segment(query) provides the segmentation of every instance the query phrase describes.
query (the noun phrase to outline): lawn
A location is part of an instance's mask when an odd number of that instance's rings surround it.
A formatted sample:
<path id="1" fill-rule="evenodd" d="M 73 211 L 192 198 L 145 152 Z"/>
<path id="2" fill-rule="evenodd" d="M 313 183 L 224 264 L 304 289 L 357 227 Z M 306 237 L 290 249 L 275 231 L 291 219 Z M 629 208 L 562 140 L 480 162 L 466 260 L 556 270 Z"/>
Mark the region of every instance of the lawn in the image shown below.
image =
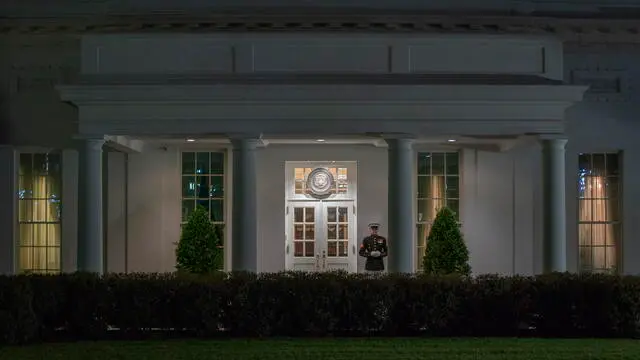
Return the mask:
<path id="1" fill-rule="evenodd" d="M 317 339 L 262 340 L 190 341 L 179 340 L 163 341 L 73 343 L 37 345 L 21 347 L 8 347 L 0 348 L 0 359 L 77 360 L 83 359 L 92 360 L 144 360 L 221 359 L 230 360 L 253 359 L 275 360 L 302 359 L 388 360 L 401 359 L 442 359 L 452 360 L 473 359 L 492 360 L 543 359 L 547 360 L 564 359 L 640 359 L 640 342 L 631 340 L 611 340 L 589 339 L 572 340 L 540 339 Z"/>

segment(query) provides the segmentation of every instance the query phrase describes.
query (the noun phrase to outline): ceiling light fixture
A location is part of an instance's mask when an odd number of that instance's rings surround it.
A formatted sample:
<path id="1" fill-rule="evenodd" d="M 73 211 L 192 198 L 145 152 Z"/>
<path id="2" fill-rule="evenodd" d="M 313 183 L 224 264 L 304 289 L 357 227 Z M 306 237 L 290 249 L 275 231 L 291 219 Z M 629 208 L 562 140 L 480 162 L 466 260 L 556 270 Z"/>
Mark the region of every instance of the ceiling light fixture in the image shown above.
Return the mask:
<path id="1" fill-rule="evenodd" d="M 458 141 L 454 139 L 448 139 L 450 140 L 446 140 L 451 143 Z"/>
<path id="2" fill-rule="evenodd" d="M 323 139 L 317 139 L 316 142 L 324 142 L 327 140 Z"/>
<path id="3" fill-rule="evenodd" d="M 195 139 L 189 138 L 185 140 L 188 142 L 195 142 Z"/>

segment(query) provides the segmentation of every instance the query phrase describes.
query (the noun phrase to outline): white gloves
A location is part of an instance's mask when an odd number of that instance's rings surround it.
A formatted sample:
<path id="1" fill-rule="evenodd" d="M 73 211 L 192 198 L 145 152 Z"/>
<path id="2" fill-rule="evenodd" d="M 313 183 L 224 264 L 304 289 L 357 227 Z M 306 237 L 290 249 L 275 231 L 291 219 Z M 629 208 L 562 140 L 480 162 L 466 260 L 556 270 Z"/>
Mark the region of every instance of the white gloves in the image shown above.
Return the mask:
<path id="1" fill-rule="evenodd" d="M 370 251 L 370 256 L 373 257 L 380 257 L 381 253 L 380 251 L 372 251 L 371 253 Z"/>

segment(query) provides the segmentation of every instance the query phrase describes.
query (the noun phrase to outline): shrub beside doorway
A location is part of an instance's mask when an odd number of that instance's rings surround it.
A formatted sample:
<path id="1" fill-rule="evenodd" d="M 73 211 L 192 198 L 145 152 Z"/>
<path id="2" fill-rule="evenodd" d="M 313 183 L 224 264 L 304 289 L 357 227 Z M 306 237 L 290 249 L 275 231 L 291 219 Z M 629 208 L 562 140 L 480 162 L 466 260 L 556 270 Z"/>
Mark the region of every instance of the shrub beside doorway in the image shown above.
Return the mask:
<path id="1" fill-rule="evenodd" d="M 177 244 L 176 251 L 176 269 L 180 272 L 196 274 L 208 274 L 222 269 L 223 265 L 223 252 L 221 228 L 211 223 L 209 217 L 207 210 L 199 205 L 189 217 L 187 222 L 182 228 L 182 232 L 180 240 Z"/>

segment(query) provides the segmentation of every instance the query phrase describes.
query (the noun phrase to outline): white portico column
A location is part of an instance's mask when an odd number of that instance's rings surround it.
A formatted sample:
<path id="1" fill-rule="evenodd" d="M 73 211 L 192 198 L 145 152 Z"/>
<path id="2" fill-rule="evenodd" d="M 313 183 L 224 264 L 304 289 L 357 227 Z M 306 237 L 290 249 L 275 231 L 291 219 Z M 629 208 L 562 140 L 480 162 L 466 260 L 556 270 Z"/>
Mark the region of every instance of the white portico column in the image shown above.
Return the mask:
<path id="1" fill-rule="evenodd" d="M 565 164 L 565 148 L 567 141 L 566 139 L 542 139 L 542 148 L 543 214 L 543 273 L 558 272 L 567 272 L 566 255 L 566 250 L 567 244 L 566 239 Z"/>
<path id="2" fill-rule="evenodd" d="M 414 197 L 413 190 L 414 162 L 413 139 L 387 139 L 388 148 L 388 242 L 389 246 L 388 267 L 388 272 L 410 273 L 414 271 L 413 266 L 414 251 L 413 236 L 415 225 L 413 214 L 413 207 Z"/>
<path id="3" fill-rule="evenodd" d="M 78 239 L 78 271 L 102 274 L 104 270 L 103 196 L 103 185 L 102 166 L 103 146 L 105 142 L 103 139 L 86 139 L 81 156 L 80 181 L 80 212 L 79 216 L 80 226 L 80 235 Z"/>
<path id="4" fill-rule="evenodd" d="M 232 271 L 257 272 L 257 195 L 256 162 L 256 148 L 260 141 L 255 138 L 237 138 L 231 140 L 233 147 L 233 167 L 232 180 L 233 184 L 232 205 Z"/>

